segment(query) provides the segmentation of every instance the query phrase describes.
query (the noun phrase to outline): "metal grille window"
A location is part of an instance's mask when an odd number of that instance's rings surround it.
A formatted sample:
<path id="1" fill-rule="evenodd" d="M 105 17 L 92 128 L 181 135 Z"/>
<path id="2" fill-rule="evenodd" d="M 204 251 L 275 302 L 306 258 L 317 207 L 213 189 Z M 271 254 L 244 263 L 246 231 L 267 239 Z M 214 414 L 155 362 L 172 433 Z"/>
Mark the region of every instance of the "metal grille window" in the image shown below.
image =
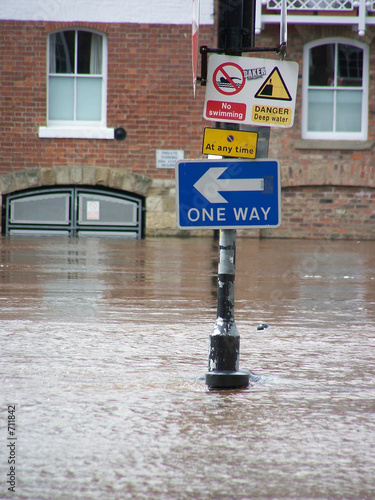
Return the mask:
<path id="1" fill-rule="evenodd" d="M 141 238 L 143 230 L 143 201 L 140 197 L 111 190 L 86 187 L 58 187 L 54 188 L 42 188 L 13 193 L 5 197 L 5 234 L 10 235 L 25 234 L 41 235 L 86 236 L 97 236 L 131 238 Z"/>
<path id="2" fill-rule="evenodd" d="M 306 139 L 334 139 L 367 140 L 368 72 L 368 47 L 364 44 L 352 41 L 348 42 L 335 39 L 327 39 L 319 42 L 313 42 L 305 46 L 304 53 L 303 96 L 303 110 L 302 137 Z"/>

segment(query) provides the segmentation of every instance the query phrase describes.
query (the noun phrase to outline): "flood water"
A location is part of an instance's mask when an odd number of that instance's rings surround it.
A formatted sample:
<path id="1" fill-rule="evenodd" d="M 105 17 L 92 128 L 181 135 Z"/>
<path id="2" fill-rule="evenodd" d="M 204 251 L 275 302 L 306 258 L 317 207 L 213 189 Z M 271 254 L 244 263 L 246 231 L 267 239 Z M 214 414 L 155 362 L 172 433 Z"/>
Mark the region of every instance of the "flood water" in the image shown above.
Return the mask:
<path id="1" fill-rule="evenodd" d="M 240 368 L 248 368 L 261 377 L 246 390 L 208 391 L 203 379 L 208 363 L 209 335 L 216 317 L 216 283 L 218 242 L 209 238 L 126 240 L 13 237 L 0 239 L 0 436 L 0 498 L 35 499 L 146 499 L 230 499 L 375 499 L 375 242 L 361 242 L 237 239 L 235 320 L 241 336 Z M 16 406 L 15 493 L 8 491 L 10 440 L 6 426 L 8 405 Z M 256 329 L 262 321 L 271 326 L 263 330 Z"/>

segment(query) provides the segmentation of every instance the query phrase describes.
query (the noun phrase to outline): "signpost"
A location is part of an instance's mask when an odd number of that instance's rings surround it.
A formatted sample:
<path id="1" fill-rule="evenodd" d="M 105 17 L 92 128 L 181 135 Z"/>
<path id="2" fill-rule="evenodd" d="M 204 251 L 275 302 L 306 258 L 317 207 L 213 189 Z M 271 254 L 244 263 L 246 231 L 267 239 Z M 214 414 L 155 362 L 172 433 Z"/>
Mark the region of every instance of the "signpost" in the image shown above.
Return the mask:
<path id="1" fill-rule="evenodd" d="M 212 54 L 209 58 L 208 65 L 206 92 L 203 117 L 208 120 L 242 124 L 289 128 L 293 125 L 295 108 L 298 74 L 298 63 L 286 61 Z"/>
<path id="2" fill-rule="evenodd" d="M 249 158 L 254 159 L 256 156 L 258 133 L 256 132 L 218 129 L 216 128 L 205 128 L 204 133 L 203 145 L 202 152 L 205 154 L 241 158 Z"/>
<path id="3" fill-rule="evenodd" d="M 263 160 L 238 160 L 225 159 L 221 160 L 179 161 L 176 167 L 177 226 L 181 229 L 225 229 L 248 228 L 274 228 L 279 226 L 281 221 L 280 210 L 280 174 L 278 161 L 269 159 Z"/>
<path id="4" fill-rule="evenodd" d="M 209 369 L 204 378 L 209 389 L 223 389 L 244 388 L 249 385 L 250 371 L 239 370 L 239 355 L 240 337 L 234 321 L 234 296 L 236 228 L 265 228 L 278 227 L 280 223 L 280 173 L 278 161 L 269 159 L 235 160 L 225 158 L 221 160 L 178 161 L 176 168 L 177 226 L 182 229 L 220 229 L 218 275 L 217 318 L 210 336 Z M 203 116 L 208 121 L 225 122 L 216 129 L 206 129 L 203 147 L 204 153 L 229 157 L 256 158 L 268 154 L 269 127 L 289 128 L 293 125 L 294 119 L 298 72 L 298 63 L 248 57 L 241 57 L 242 52 L 256 52 L 255 43 L 255 0 L 217 0 L 218 38 L 218 49 L 206 49 L 202 52 L 202 85 L 206 85 L 206 92 Z M 193 0 L 193 77 L 194 93 L 196 82 L 196 50 L 199 21 L 194 7 L 198 7 L 198 0 Z M 279 48 L 262 48 L 280 53 L 282 60 L 286 52 L 286 0 L 283 0 L 283 14 Z M 240 138 L 240 125 L 255 126 L 259 141 L 264 143 L 262 148 L 250 145 L 250 137 Z M 211 52 L 207 66 L 207 59 L 203 57 Z M 258 129 L 267 130 L 265 134 Z"/>

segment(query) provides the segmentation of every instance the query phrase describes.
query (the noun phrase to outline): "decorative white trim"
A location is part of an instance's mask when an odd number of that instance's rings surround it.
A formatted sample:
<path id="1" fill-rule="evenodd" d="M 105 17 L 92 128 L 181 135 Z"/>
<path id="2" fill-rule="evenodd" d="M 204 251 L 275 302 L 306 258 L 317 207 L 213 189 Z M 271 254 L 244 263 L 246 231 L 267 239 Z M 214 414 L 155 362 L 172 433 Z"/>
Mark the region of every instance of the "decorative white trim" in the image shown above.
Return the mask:
<path id="1" fill-rule="evenodd" d="M 333 3 L 332 0 L 287 0 L 287 6 L 288 10 L 305 11 L 350 11 L 354 10 L 354 3 L 357 7 L 360 0 L 335 0 Z M 266 5 L 268 10 L 281 10 L 282 6 L 282 0 L 267 0 L 264 2 Z"/>
<path id="2" fill-rule="evenodd" d="M 192 0 L 120 0 L 67 0 L 1 0 L 1 19 L 6 20 L 72 22 L 132 23 L 151 24 L 191 25 L 192 19 Z M 200 25 L 212 25 L 214 20 L 214 0 L 200 0 Z"/>
<path id="3" fill-rule="evenodd" d="M 86 139 L 114 139 L 114 128 L 76 127 L 67 127 L 60 126 L 62 127 L 39 127 L 38 134 L 39 138 L 63 138 Z"/>
<path id="4" fill-rule="evenodd" d="M 287 10 L 292 14 L 288 16 L 288 24 L 292 25 L 294 24 L 341 25 L 351 25 L 353 30 L 357 30 L 359 36 L 364 36 L 367 26 L 375 25 L 375 17 L 372 15 L 375 9 L 375 0 L 339 0 L 335 1 L 329 0 L 287 0 Z M 257 1 L 256 16 L 256 31 L 258 35 L 266 24 L 280 24 L 280 15 L 274 14 L 262 13 L 261 5 L 266 6 L 269 13 L 280 9 L 281 0 L 264 0 Z M 327 13 L 332 12 L 338 12 L 338 15 L 327 15 L 319 16 L 320 12 Z M 346 12 L 342 17 L 339 12 Z M 299 15 L 298 12 L 303 12 L 303 15 Z M 352 15 L 345 15 L 350 12 Z"/>

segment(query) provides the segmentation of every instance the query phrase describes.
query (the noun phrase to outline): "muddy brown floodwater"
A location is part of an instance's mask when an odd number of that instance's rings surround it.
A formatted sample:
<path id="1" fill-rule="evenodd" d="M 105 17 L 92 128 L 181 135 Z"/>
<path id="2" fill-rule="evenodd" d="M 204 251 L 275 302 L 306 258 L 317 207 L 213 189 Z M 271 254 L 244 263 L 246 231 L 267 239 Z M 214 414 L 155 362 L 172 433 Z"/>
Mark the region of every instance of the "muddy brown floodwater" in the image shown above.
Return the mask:
<path id="1" fill-rule="evenodd" d="M 0 399 L 1 403 L 0 478 L 0 498 L 35 499 L 101 499 L 213 499 L 375 499 L 375 242 L 358 242 L 237 239 L 235 320 L 241 336 L 240 368 L 249 368 L 261 377 L 244 391 L 208 391 L 200 377 L 206 372 L 210 332 L 216 317 L 216 283 L 218 243 L 208 238 L 127 240 L 35 238 L 13 237 L 0 239 Z M 8 491 L 9 456 L 15 460 L 15 493 Z M 16 433 L 10 438 L 6 417 L 15 405 Z M 260 322 L 266 322 L 271 327 L 257 331 Z"/>

